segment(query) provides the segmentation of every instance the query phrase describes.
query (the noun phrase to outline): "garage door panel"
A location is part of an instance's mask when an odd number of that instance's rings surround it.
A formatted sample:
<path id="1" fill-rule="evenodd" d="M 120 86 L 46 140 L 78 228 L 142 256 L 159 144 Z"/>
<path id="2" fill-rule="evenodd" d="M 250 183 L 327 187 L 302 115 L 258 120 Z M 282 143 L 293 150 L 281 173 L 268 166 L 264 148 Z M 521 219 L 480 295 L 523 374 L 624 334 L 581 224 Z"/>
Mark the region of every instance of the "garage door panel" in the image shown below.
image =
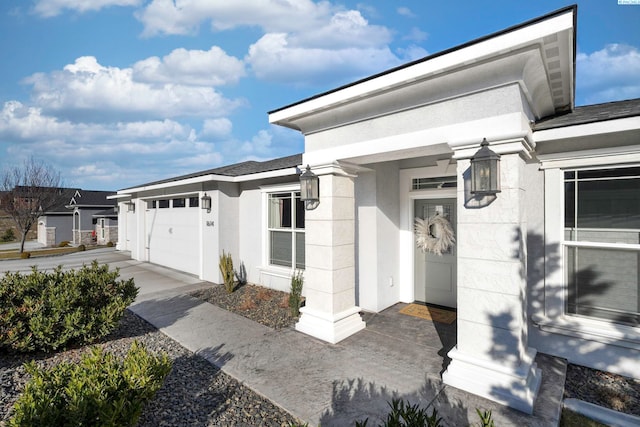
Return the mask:
<path id="1" fill-rule="evenodd" d="M 198 275 L 200 271 L 198 210 L 187 208 L 169 208 L 167 209 L 154 209 L 147 212 L 147 247 L 150 262 Z"/>

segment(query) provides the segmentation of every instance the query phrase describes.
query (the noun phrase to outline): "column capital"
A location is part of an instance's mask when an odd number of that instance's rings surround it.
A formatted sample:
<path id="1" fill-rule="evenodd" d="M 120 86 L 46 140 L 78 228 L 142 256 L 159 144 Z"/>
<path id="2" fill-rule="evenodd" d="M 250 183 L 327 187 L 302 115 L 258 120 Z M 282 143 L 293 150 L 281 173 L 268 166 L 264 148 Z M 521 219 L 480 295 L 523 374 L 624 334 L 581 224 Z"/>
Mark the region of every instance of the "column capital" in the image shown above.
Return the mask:
<path id="1" fill-rule="evenodd" d="M 528 159 L 532 158 L 531 154 L 535 147 L 535 144 L 531 142 L 525 137 L 521 138 L 502 140 L 489 140 L 489 146 L 491 150 L 500 155 L 511 154 L 519 154 L 524 158 Z M 481 140 L 472 144 L 468 144 L 452 147 L 454 151 L 453 158 L 457 160 L 472 158 L 480 148 Z"/>
<path id="2" fill-rule="evenodd" d="M 337 161 L 337 160 L 330 163 L 316 164 L 311 163 L 310 165 L 312 172 L 319 176 L 324 175 L 333 175 L 350 177 L 355 178 L 359 172 L 371 171 L 371 169 L 357 165 L 342 161 Z M 303 161 L 303 166 L 306 165 Z"/>

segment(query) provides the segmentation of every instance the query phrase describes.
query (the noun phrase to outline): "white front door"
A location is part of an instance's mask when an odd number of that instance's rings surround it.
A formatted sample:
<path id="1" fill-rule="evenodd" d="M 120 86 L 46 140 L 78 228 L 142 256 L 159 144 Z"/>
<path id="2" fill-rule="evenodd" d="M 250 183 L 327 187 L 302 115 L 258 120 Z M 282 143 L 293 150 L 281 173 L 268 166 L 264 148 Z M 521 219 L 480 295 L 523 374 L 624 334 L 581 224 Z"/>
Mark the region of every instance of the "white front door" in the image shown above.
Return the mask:
<path id="1" fill-rule="evenodd" d="M 456 249 L 455 245 L 447 251 L 440 255 L 425 252 L 416 246 L 414 251 L 415 255 L 415 283 L 414 297 L 416 301 L 450 307 L 456 307 L 457 288 L 456 273 Z M 456 217 L 456 199 L 422 199 L 414 201 L 414 216 L 423 219 L 430 218 L 438 213 L 448 219 L 455 233 Z"/>

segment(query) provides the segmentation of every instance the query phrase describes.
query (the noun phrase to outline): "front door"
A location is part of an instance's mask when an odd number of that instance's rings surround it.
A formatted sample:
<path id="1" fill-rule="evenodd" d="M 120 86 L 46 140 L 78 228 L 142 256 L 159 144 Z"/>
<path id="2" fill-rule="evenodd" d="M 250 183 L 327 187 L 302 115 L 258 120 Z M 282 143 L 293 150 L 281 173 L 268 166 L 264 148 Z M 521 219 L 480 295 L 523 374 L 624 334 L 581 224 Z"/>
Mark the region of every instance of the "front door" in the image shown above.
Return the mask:
<path id="1" fill-rule="evenodd" d="M 416 245 L 414 250 L 415 256 L 415 285 L 414 296 L 417 301 L 449 307 L 456 307 L 457 286 L 456 277 L 456 249 L 455 245 L 441 255 L 424 252 Z M 455 234 L 456 216 L 456 199 L 423 199 L 414 201 L 414 216 L 424 219 L 432 217 L 437 214 L 443 215 L 450 222 Z"/>

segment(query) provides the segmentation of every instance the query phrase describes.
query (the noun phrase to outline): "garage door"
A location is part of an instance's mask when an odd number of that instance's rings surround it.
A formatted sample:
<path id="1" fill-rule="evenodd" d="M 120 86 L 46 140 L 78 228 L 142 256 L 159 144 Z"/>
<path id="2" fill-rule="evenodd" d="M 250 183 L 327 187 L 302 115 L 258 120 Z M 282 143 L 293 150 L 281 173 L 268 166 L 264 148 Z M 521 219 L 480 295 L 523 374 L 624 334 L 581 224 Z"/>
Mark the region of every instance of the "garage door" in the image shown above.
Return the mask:
<path id="1" fill-rule="evenodd" d="M 150 262 L 193 274 L 200 275 L 200 248 L 199 208 L 189 206 L 189 198 L 175 198 L 149 201 L 146 213 L 146 229 L 148 257 Z"/>

